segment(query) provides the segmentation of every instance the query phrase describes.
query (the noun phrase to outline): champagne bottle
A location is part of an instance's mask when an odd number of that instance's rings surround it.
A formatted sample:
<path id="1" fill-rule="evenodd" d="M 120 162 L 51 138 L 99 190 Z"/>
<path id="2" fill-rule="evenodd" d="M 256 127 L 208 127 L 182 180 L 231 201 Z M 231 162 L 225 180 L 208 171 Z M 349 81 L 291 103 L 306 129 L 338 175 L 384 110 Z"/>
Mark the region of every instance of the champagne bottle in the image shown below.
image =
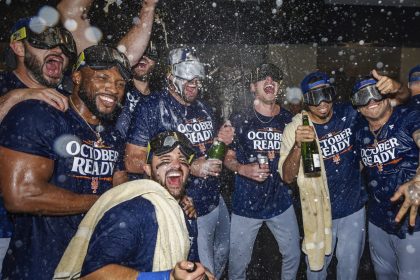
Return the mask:
<path id="1" fill-rule="evenodd" d="M 306 177 L 316 177 L 320 176 L 320 156 L 317 145 L 316 140 L 311 141 L 313 142 L 302 142 L 301 145 L 301 152 L 303 163 L 304 173 Z M 302 116 L 302 121 L 304 126 L 309 126 L 309 122 L 308 115 L 304 114 Z"/>
<path id="2" fill-rule="evenodd" d="M 227 147 L 225 143 L 216 139 L 215 138 L 212 145 L 207 152 L 207 158 L 212 159 L 218 159 L 223 161 L 225 155 L 227 151 Z"/>

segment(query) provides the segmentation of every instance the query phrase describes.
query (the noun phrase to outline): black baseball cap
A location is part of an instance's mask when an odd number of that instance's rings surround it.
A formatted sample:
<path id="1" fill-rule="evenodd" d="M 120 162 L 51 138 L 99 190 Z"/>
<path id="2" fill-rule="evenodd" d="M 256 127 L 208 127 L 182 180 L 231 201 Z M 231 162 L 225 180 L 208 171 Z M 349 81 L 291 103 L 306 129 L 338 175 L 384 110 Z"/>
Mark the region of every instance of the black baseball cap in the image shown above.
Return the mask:
<path id="1" fill-rule="evenodd" d="M 172 151 L 178 146 L 180 150 L 187 158 L 189 163 L 191 163 L 194 157 L 195 153 L 194 149 L 191 143 L 187 137 L 183 134 L 179 132 L 173 131 L 166 131 L 158 134 L 148 143 L 147 154 L 147 162 L 150 163 L 153 155 L 159 156 Z"/>

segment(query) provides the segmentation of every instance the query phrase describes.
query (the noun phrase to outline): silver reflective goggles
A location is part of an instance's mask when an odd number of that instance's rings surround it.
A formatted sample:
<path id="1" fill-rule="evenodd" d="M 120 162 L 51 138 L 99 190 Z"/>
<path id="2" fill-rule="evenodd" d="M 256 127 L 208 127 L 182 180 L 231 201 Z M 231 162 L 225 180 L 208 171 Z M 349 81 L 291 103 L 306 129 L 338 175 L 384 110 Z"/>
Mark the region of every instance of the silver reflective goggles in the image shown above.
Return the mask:
<path id="1" fill-rule="evenodd" d="M 332 102 L 335 96 L 335 91 L 334 87 L 330 86 L 327 87 L 314 89 L 308 91 L 307 93 L 303 94 L 303 100 L 305 104 L 312 106 L 317 106 L 322 102 Z"/>
<path id="2" fill-rule="evenodd" d="M 384 97 L 380 93 L 376 87 L 375 85 L 369 85 L 359 90 L 352 95 L 351 100 L 352 104 L 355 106 L 363 106 L 367 105 L 370 101 L 371 100 L 379 101 L 383 99 Z"/>

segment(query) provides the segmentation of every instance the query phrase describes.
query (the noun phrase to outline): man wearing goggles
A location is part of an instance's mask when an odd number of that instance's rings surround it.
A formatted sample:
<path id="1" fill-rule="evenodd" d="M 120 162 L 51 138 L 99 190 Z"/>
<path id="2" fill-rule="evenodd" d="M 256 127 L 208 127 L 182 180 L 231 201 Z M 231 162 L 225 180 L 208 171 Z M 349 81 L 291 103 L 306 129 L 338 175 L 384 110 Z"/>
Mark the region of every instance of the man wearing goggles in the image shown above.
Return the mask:
<path id="1" fill-rule="evenodd" d="M 414 108 L 417 108 L 417 110 L 420 110 L 420 65 L 417 65 L 410 70 L 408 80 L 408 87 L 411 94 L 411 98 L 410 103 Z"/>
<path id="2" fill-rule="evenodd" d="M 222 161 L 217 159 L 206 159 L 206 152 L 212 144 L 215 138 L 227 144 L 231 143 L 233 136 L 233 129 L 229 126 L 222 126 L 217 133 L 213 110 L 198 98 L 201 82 L 205 78 L 204 66 L 197 57 L 193 49 L 189 48 L 177 48 L 169 52 L 169 59 L 168 88 L 153 98 L 147 98 L 141 105 L 136 107 L 132 120 L 132 125 L 129 131 L 127 142 L 125 163 L 128 172 L 139 174 L 143 173 L 142 166 L 146 163 L 147 145 L 152 136 L 159 132 L 167 130 L 178 131 L 186 135 L 193 145 L 197 156 L 191 166 L 191 174 L 187 188 L 187 194 L 192 197 L 198 214 L 198 222 L 199 255 L 202 262 L 213 273 L 219 278 L 222 273 L 228 256 L 229 240 L 229 215 L 225 204 L 220 194 L 220 181 L 218 177 L 221 171 Z M 219 259 L 220 263 L 215 262 Z"/>
<path id="3" fill-rule="evenodd" d="M 152 138 L 148 146 L 148 163 L 144 167 L 146 173 L 151 180 L 138 180 L 126 183 L 114 188 L 103 195 L 86 215 L 85 219 L 81 223 L 80 231 L 85 231 L 88 227 L 94 233 L 86 238 L 87 252 L 82 252 L 78 237 L 73 239 L 56 270 L 54 279 L 72 279 L 73 275 L 98 279 L 119 279 L 124 275 L 126 279 L 215 279 L 198 261 L 197 248 L 197 225 L 195 220 L 187 217 L 180 207 L 182 199 L 185 195 L 185 187 L 190 169 L 190 163 L 194 155 L 194 150 L 189 141 L 183 134 L 173 131 L 165 131 Z M 82 259 L 80 265 L 72 266 L 74 258 Z M 90 216 L 99 216 L 92 222 Z M 121 224 L 127 225 L 122 228 Z"/>
<path id="4" fill-rule="evenodd" d="M 228 151 L 224 162 L 227 168 L 235 173 L 235 184 L 232 196 L 232 207 L 229 264 L 229 280 L 246 279 L 246 269 L 251 259 L 255 240 L 261 226 L 266 223 L 278 243 L 282 257 L 282 266 L 281 279 L 295 279 L 300 261 L 300 236 L 296 218 L 288 188 L 277 173 L 282 134 L 287 123 L 292 120 L 292 115 L 278 104 L 276 102 L 283 80 L 283 73 L 275 64 L 264 63 L 252 70 L 250 89 L 254 97 L 252 105 L 246 111 L 242 110 L 231 117 L 233 127 L 237 130 L 234 143 Z"/>
<path id="5" fill-rule="evenodd" d="M 419 157 L 420 135 L 420 111 L 406 106 L 393 106 L 391 98 L 385 98 L 384 93 L 381 89 L 381 79 L 374 75 L 375 79 L 369 78 L 361 80 L 354 86 L 352 98 L 353 103 L 364 118 L 357 127 L 355 135 L 355 147 L 363 165 L 363 172 L 366 177 L 368 196 L 368 225 L 370 252 L 377 279 L 415 279 L 420 278 L 420 270 L 418 265 L 420 242 L 420 218 L 417 213 L 420 200 L 415 198 L 420 192 L 420 184 Z M 389 93 L 401 91 L 401 86 L 394 81 L 395 87 L 384 91 Z M 410 208 L 410 214 L 405 214 Z M 410 247 L 416 250 L 406 250 Z"/>
<path id="6" fill-rule="evenodd" d="M 12 108 L 0 127 L 0 183 L 5 204 L 9 212 L 13 214 L 14 230 L 9 248 L 9 252 L 4 261 L 3 274 L 4 278 L 21 279 L 51 279 L 55 268 L 83 216 L 102 193 L 126 179 L 122 164 L 125 143 L 109 121 L 115 116 L 115 112 L 124 95 L 126 80 L 124 76 L 130 74 L 127 58 L 115 49 L 102 46 L 92 46 L 79 55 L 79 63 L 72 75 L 74 85 L 72 93 L 69 97 L 70 107 L 64 113 L 43 102 L 32 100 L 23 101 Z"/>
<path id="7" fill-rule="evenodd" d="M 63 111 L 68 108 L 67 98 L 60 93 L 62 90 L 57 88 L 63 80 L 64 74 L 68 66 L 75 59 L 76 55 L 75 43 L 70 33 L 66 30 L 60 27 L 52 27 L 42 24 L 37 17 L 19 19 L 11 31 L 9 48 L 5 51 L 6 63 L 13 71 L 9 72 L 4 72 L 1 74 L 0 85 L 3 90 L 0 94 L 0 122 L 14 104 L 23 100 L 32 99 L 36 99 L 41 100 Z"/>

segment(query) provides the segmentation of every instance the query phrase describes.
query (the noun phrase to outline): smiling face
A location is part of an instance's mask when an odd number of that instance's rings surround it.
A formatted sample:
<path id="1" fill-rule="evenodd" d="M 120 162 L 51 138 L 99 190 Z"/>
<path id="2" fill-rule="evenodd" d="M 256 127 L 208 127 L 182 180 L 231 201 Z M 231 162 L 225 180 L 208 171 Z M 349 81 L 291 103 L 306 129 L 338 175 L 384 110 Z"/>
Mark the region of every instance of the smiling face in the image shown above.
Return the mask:
<path id="1" fill-rule="evenodd" d="M 359 106 L 358 109 L 363 116 L 370 122 L 372 121 L 377 122 L 381 122 L 381 120 L 386 119 L 390 113 L 392 108 L 389 99 L 384 99 L 379 101 L 371 100 L 370 100 L 368 104 L 364 106 Z"/>
<path id="2" fill-rule="evenodd" d="M 79 92 L 79 96 L 92 114 L 102 120 L 110 120 L 114 118 L 116 109 L 121 102 L 123 98 L 125 90 L 125 81 L 116 67 L 104 70 L 95 70 L 88 67 L 85 67 L 75 73 L 82 73 Z"/>
<path id="3" fill-rule="evenodd" d="M 255 93 L 255 95 L 256 99 L 263 103 L 267 104 L 271 104 L 275 103 L 279 88 L 279 84 L 278 82 L 273 80 L 270 76 L 269 76 L 262 80 L 251 84 L 251 91 Z"/>
<path id="4" fill-rule="evenodd" d="M 63 73 L 68 66 L 69 60 L 67 56 L 63 52 L 60 47 L 56 47 L 52 49 L 40 49 L 32 47 L 28 43 L 24 43 L 25 54 L 24 55 L 24 64 L 28 70 L 30 76 L 39 83 L 47 87 L 56 87 L 61 81 L 63 77 Z"/>
<path id="5" fill-rule="evenodd" d="M 188 163 L 188 160 L 178 147 L 173 150 L 165 154 L 158 156 L 153 156 L 152 160 L 151 165 L 145 165 L 144 168 L 147 175 L 148 175 L 155 181 L 162 185 L 175 199 L 179 200 L 184 196 L 185 190 L 185 186 L 188 176 L 190 167 Z"/>

